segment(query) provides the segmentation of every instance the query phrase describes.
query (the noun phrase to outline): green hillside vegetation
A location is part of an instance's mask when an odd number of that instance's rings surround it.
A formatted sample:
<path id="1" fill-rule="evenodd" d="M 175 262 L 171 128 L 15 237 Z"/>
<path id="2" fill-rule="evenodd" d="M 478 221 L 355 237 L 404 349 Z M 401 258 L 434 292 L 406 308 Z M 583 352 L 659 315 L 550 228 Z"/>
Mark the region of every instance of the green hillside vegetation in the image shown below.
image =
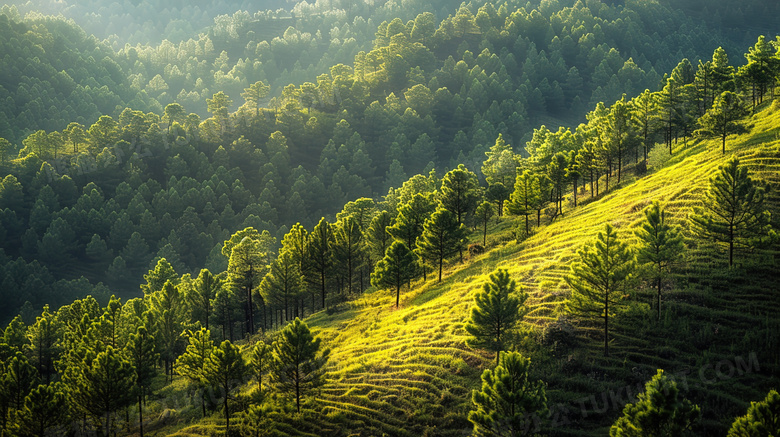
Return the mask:
<path id="1" fill-rule="evenodd" d="M 511 187 L 515 147 L 530 139 L 528 150 L 537 171 L 557 152 L 579 148 L 580 132 L 554 129 L 565 119 L 581 118 L 581 107 L 657 87 L 656 66 L 670 70 L 672 46 L 694 53 L 716 45 L 702 30 L 694 39 L 672 32 L 660 43 L 642 45 L 647 53 L 627 43 L 626 31 L 650 41 L 658 28 L 677 29 L 686 18 L 653 4 L 634 4 L 631 9 L 579 3 L 550 5 L 538 9 L 465 6 L 438 22 L 431 14 L 421 13 L 405 23 L 399 19 L 360 25 L 376 41 L 365 51 L 343 51 L 345 64 L 335 64 L 340 46 L 331 44 L 322 53 L 327 73 L 289 84 L 292 61 L 290 43 L 311 54 L 292 29 L 284 37 L 246 50 L 248 41 L 204 37 L 174 45 L 126 47 L 115 53 L 67 21 L 33 14 L 22 20 L 12 8 L 3 8 L 9 44 L 1 46 L 17 62 L 6 71 L 6 129 L 0 133 L 0 166 L 9 178 L 2 203 L 3 292 L 10 297 L 4 322 L 23 308 L 29 322 L 46 302 L 56 307 L 91 292 L 104 302 L 110 294 L 100 282 L 124 299 L 135 297 L 143 274 L 164 256 L 180 274 L 196 275 L 202 266 L 219 273 L 228 263 L 220 245 L 234 232 L 249 227 L 269 231 L 274 249 L 296 221 L 309 230 L 324 216 L 331 220 L 345 202 L 364 197 L 377 198 L 413 175 L 465 165 L 492 186 L 488 197 L 500 210 Z M 722 49 L 708 62 L 681 61 L 665 84 L 664 130 L 653 115 L 647 118 L 646 140 L 690 135 L 697 117 L 713 102 L 715 90 L 728 89 L 733 66 Z M 563 156 L 556 157 L 555 187 L 559 204 L 569 177 L 581 172 L 591 180 L 617 165 L 619 181 L 625 158 L 638 149 L 633 136 L 604 156 L 584 154 L 577 164 L 565 169 Z M 148 92 L 165 81 L 169 97 L 199 83 L 195 110 Z M 75 96 L 81 90 L 120 93 L 97 106 Z M 52 56 L 63 45 L 74 53 L 93 54 L 70 64 Z M 247 67 L 251 56 L 266 73 L 238 74 L 230 58 Z M 482 162 L 500 134 L 505 148 L 483 171 Z M 78 81 L 69 96 L 51 77 L 65 74 Z M 95 69 L 97 77 L 84 76 L 86 65 L 99 58 L 112 68 Z M 40 63 L 25 65 L 29 50 L 38 50 Z M 60 125 L 56 130 L 43 129 L 33 118 Z M 754 80 L 741 74 L 738 86 L 746 90 Z M 599 106 L 592 118 L 604 119 L 609 108 Z M 332 25 L 313 14 L 310 25 Z M 646 114 L 659 112 L 653 95 Z M 540 119 L 551 125 L 528 132 Z M 161 69 L 167 71 L 158 81 L 149 75 Z M 233 29 L 242 23 L 240 14 L 231 19 Z M 124 105 L 128 100 L 139 102 L 136 110 Z M 358 273 L 367 286 L 368 271 Z M 599 131 L 603 143 L 609 132 Z M 244 55 L 232 55 L 238 46 Z M 284 85 L 280 95 L 270 94 Z"/>
<path id="2" fill-rule="evenodd" d="M 464 326 L 477 293 L 494 269 L 505 268 L 528 294 L 526 322 L 511 347 L 532 359 L 531 378 L 544 380 L 552 419 L 542 423 L 545 435 L 605 435 L 624 407 L 608 396 L 609 392 L 627 401 L 626 389 L 636 394 L 659 368 L 676 377 L 683 396 L 701 407 L 702 419 L 694 424 L 696 432 L 725 435 L 735 417 L 744 414 L 751 400 L 762 400 L 769 388 L 778 384 L 778 321 L 772 314 L 779 302 L 773 287 L 774 251 L 741 251 L 739 266 L 729 270 L 727 254 L 685 233 L 687 248 L 667 280 L 661 321 L 656 320 L 653 283 L 640 273 L 627 291 L 626 307 L 616 317 L 610 357 L 604 358 L 599 328 L 565 314 L 564 307 L 570 292 L 564 280 L 577 249 L 596 235 L 606 222 L 612 224 L 625 242 L 635 244 L 633 233 L 644 218 L 643 209 L 657 199 L 666 207 L 668 221 L 688 229 L 688 213 L 697 205 L 709 178 L 732 156 L 738 157 L 755 178 L 780 184 L 780 112 L 777 105 L 767 105 L 750 120 L 750 134 L 728 137 L 734 151 L 723 157 L 718 140 L 696 140 L 676 145 L 673 156 L 654 160 L 650 174 L 639 179 L 632 175 L 611 193 L 573 209 L 572 199 L 567 197 L 565 214 L 518 243 L 513 237 L 516 220 L 505 218 L 489 226 L 488 251 L 461 264 L 453 260 L 441 281 L 413 282 L 413 288 L 402 291 L 400 308 L 395 310 L 395 289 L 370 290 L 362 297 L 309 317 L 306 322 L 331 350 L 326 384 L 312 399 L 303 416 L 289 418 L 278 412 L 268 414 L 266 423 L 286 435 L 317 435 L 342 431 L 372 435 L 461 435 L 472 427 L 464 417 L 472 407 L 470 391 L 479 387 L 479 374 L 494 364 L 494 353 L 467 347 Z M 182 428 L 177 435 L 203 435 L 220 428 L 214 419 Z M 776 192 L 768 198 L 775 212 L 780 202 Z M 661 144 L 650 155 L 660 155 Z"/>
<path id="3" fill-rule="evenodd" d="M 0 50 L 19 57 L 0 84 L 0 117 L 65 106 L 52 131 L 7 116 L 0 144 L 0 299 L 0 435 L 153 435 L 534 435 L 737 435 L 765 427 L 767 435 L 779 432 L 775 415 L 780 358 L 780 324 L 776 291 L 780 186 L 780 40 L 759 36 L 737 63 L 703 23 L 656 2 L 544 1 L 536 4 L 463 4 L 438 18 L 415 1 L 404 19 L 393 17 L 394 4 L 361 4 L 328 14 L 324 2 L 295 4 L 296 25 L 268 43 L 273 25 L 260 36 L 247 28 L 287 17 L 284 9 L 222 16 L 197 40 L 117 48 L 88 36 L 71 22 L 3 6 Z M 85 104 L 95 119 L 73 118 L 73 95 L 86 102 L 94 89 L 115 94 L 105 108 Z M 82 72 L 102 54 L 100 80 Z M 78 77 L 67 94 L 49 78 Z M 70 66 L 54 54 L 63 46 L 78 65 Z M 734 7 L 714 1 L 715 16 Z M 743 20 L 759 13 L 749 0 Z"/>

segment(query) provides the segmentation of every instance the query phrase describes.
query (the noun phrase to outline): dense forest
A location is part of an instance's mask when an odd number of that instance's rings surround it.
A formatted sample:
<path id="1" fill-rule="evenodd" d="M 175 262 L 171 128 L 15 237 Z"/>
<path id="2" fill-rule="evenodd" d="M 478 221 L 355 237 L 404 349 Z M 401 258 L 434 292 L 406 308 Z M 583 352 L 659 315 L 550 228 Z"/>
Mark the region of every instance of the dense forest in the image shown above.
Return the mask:
<path id="1" fill-rule="evenodd" d="M 776 273 L 778 174 L 729 159 L 738 135 L 755 133 L 759 112 L 776 110 L 775 87 L 780 76 L 780 40 L 757 35 L 777 6 L 748 1 L 740 8 L 729 2 L 582 1 L 548 0 L 524 3 L 325 2 L 269 3 L 266 10 L 248 12 L 250 5 L 220 3 L 201 4 L 28 2 L 0 9 L 0 294 L 4 335 L 0 337 L 2 430 L 10 435 L 36 435 L 68 429 L 77 434 L 143 433 L 145 407 L 154 409 L 150 427 L 173 432 L 154 400 L 185 397 L 191 424 L 203 417 L 222 432 L 243 435 L 325 435 L 424 434 L 526 435 L 531 431 L 566 436 L 611 426 L 610 435 L 774 435 L 750 433 L 770 426 L 760 411 L 777 407 L 776 391 L 737 420 L 736 400 L 718 401 L 696 392 L 693 404 L 664 371 L 643 376 L 643 393 L 612 426 L 599 419 L 555 426 L 551 399 L 561 403 L 570 389 L 539 382 L 530 362 L 590 344 L 590 363 L 620 354 L 620 319 L 668 320 L 681 304 L 666 297 L 685 278 L 688 284 L 709 283 L 710 267 L 680 269 L 677 260 L 709 258 L 727 271 L 755 275 L 759 296 Z M 618 215 L 557 268 L 564 275 L 555 283 L 542 281 L 557 309 L 541 318 L 532 308 L 538 300 L 493 260 L 457 329 L 458 350 L 480 350 L 460 361 L 475 364 L 452 380 L 478 382 L 465 393 L 442 392 L 434 404 L 457 412 L 439 419 L 404 391 L 379 406 L 412 414 L 407 424 L 356 418 L 348 409 L 319 410 L 316 396 L 345 365 L 323 319 L 362 306 L 382 289 L 390 291 L 396 312 L 408 304 L 401 292 L 440 286 L 482 257 L 519 247 L 573 215 L 597 206 L 708 145 L 719 167 L 685 216 L 649 199 L 625 214 L 642 213 L 629 239 Z M 739 346 L 729 343 L 740 371 L 764 370 L 756 388 L 765 394 L 777 381 L 777 298 L 766 308 L 745 304 L 762 325 Z M 510 381 L 523 381 L 522 396 L 505 390 Z M 368 394 L 362 407 L 376 408 Z"/>

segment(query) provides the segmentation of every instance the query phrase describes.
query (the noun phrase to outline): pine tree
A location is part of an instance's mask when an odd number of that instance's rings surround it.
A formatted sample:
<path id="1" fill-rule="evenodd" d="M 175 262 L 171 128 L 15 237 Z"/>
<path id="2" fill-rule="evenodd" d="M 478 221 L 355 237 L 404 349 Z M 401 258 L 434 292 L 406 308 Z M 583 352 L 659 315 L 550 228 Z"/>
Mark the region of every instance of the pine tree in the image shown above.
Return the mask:
<path id="1" fill-rule="evenodd" d="M 461 163 L 457 168 L 447 173 L 442 179 L 442 183 L 439 198 L 440 204 L 446 209 L 450 211 L 456 216 L 457 222 L 461 224 L 465 223 L 466 215 L 474 211 L 477 202 L 479 198 L 479 184 L 476 174 L 470 171 Z"/>
<path id="2" fill-rule="evenodd" d="M 262 385 L 263 377 L 268 373 L 271 366 L 272 354 L 272 347 L 261 340 L 256 343 L 252 349 L 250 360 L 250 365 L 253 373 L 258 383 L 258 391 L 262 394 Z"/>
<path id="3" fill-rule="evenodd" d="M 525 218 L 525 231 L 527 236 L 530 232 L 529 221 L 529 217 L 537 200 L 541 195 L 537 181 L 538 178 L 529 170 L 525 170 L 522 174 L 518 174 L 516 180 L 513 191 L 507 204 L 507 209 L 510 214 L 517 215 L 523 215 Z"/>
<path id="4" fill-rule="evenodd" d="M 639 134 L 642 139 L 642 144 L 644 160 L 646 161 L 648 151 L 650 134 L 652 133 L 657 115 L 656 111 L 658 107 L 656 105 L 656 94 L 652 93 L 647 89 L 631 101 L 631 112 L 634 118 L 634 122 L 638 127 L 640 132 Z"/>
<path id="5" fill-rule="evenodd" d="M 224 414 L 226 422 L 226 435 L 230 435 L 230 420 L 229 401 L 231 392 L 240 387 L 241 384 L 248 371 L 247 366 L 241 354 L 240 347 L 233 345 L 230 341 L 226 340 L 217 347 L 213 349 L 205 368 L 204 375 L 207 375 L 207 383 L 218 387 L 224 396 L 223 402 Z"/>
<path id="6" fill-rule="evenodd" d="M 644 210 L 646 220 L 636 232 L 639 242 L 637 249 L 637 261 L 641 264 L 652 264 L 655 271 L 655 277 L 657 288 L 657 303 L 658 319 L 661 319 L 661 284 L 664 274 L 679 257 L 683 250 L 683 240 L 678 227 L 674 227 L 666 223 L 665 212 L 657 200 Z"/>
<path id="7" fill-rule="evenodd" d="M 483 201 L 475 210 L 475 216 L 480 224 L 483 226 L 483 246 L 487 245 L 486 244 L 487 227 L 488 223 L 495 213 L 495 209 L 491 203 L 487 201 Z"/>
<path id="8" fill-rule="evenodd" d="M 337 264 L 337 270 L 345 272 L 346 291 L 350 297 L 353 293 L 354 277 L 354 272 L 361 267 L 360 264 L 363 259 L 363 232 L 358 221 L 352 216 L 348 216 L 337 222 L 334 231 L 333 257 Z"/>
<path id="9" fill-rule="evenodd" d="M 619 303 L 623 296 L 623 287 L 626 281 L 630 276 L 634 266 L 634 256 L 625 243 L 618 240 L 617 234 L 608 223 L 603 232 L 599 232 L 595 240 L 585 244 L 577 253 L 578 257 L 571 265 L 570 274 L 564 278 L 572 291 L 572 295 L 568 304 L 570 311 L 588 317 L 599 317 L 604 319 L 604 355 L 609 357 L 609 321 L 615 310 L 615 306 Z"/>
<path id="10" fill-rule="evenodd" d="M 330 224 L 323 217 L 315 227 L 310 235 L 309 253 L 311 266 L 317 277 L 312 279 L 313 281 L 317 280 L 321 293 L 321 307 L 325 309 L 326 301 L 326 283 L 329 276 L 332 265 L 332 256 L 333 234 Z"/>
<path id="11" fill-rule="evenodd" d="M 391 234 L 395 240 L 404 242 L 409 248 L 413 248 L 419 236 L 422 234 L 425 220 L 429 217 L 435 208 L 435 204 L 431 195 L 416 193 L 409 201 L 398 207 L 398 214 L 394 223 L 386 230 Z"/>
<path id="12" fill-rule="evenodd" d="M 158 259 L 158 261 L 154 269 L 144 275 L 144 280 L 146 280 L 146 284 L 142 284 L 141 288 L 145 296 L 150 295 L 157 291 L 161 290 L 167 281 L 171 281 L 174 285 L 178 285 L 179 281 L 179 277 L 172 265 L 164 258 Z"/>
<path id="13" fill-rule="evenodd" d="M 148 333 L 145 326 L 139 326 L 136 332 L 130 335 L 130 339 L 125 347 L 125 352 L 129 359 L 133 371 L 135 375 L 136 393 L 138 402 L 139 420 L 139 427 L 140 437 L 144 434 L 143 427 L 144 423 L 143 416 L 143 404 L 145 401 L 146 391 L 151 385 L 152 379 L 156 374 L 156 365 L 159 359 L 159 354 L 156 350 L 155 341 L 154 337 Z"/>
<path id="14" fill-rule="evenodd" d="M 749 114 L 740 96 L 730 91 L 725 91 L 716 98 L 712 107 L 700 118 L 698 122 L 701 128 L 695 132 L 699 135 L 710 138 L 715 138 L 720 137 L 722 141 L 722 153 L 725 154 L 726 150 L 726 136 L 730 134 L 742 133 L 747 132 L 743 119 Z"/>
<path id="15" fill-rule="evenodd" d="M 172 376 L 171 367 L 177 355 L 177 351 L 189 317 L 184 299 L 178 288 L 169 280 L 164 285 L 160 291 L 156 292 L 151 296 L 149 305 L 150 317 L 154 324 L 154 336 L 158 342 L 160 354 L 165 364 L 165 373 Z"/>
<path id="16" fill-rule="evenodd" d="M 700 411 L 699 407 L 682 397 L 675 381 L 665 375 L 663 370 L 659 369 L 657 374 L 645 385 L 645 391 L 639 395 L 636 403 L 626 405 L 623 410 L 623 416 L 614 423 L 610 430 L 610 437 L 649 437 L 682 436 L 690 433 L 689 429 L 693 422 L 698 418 Z"/>
<path id="17" fill-rule="evenodd" d="M 392 237 L 387 229 L 392 223 L 392 217 L 388 211 L 381 211 L 373 217 L 366 232 L 366 239 L 369 249 L 370 256 L 374 259 L 380 259 L 384 256 L 385 252 L 392 242 Z"/>
<path id="18" fill-rule="evenodd" d="M 325 381 L 325 367 L 330 353 L 329 349 L 320 350 L 321 339 L 313 337 L 306 323 L 297 318 L 293 322 L 287 325 L 273 345 L 273 366 L 271 372 L 271 382 L 282 391 L 290 393 L 294 396 L 298 413 L 300 413 L 301 397 L 309 390 L 321 386 Z"/>
<path id="19" fill-rule="evenodd" d="M 204 328 L 197 331 L 187 330 L 188 343 L 184 353 L 177 358 L 174 367 L 177 373 L 196 385 L 201 391 L 202 414 L 204 418 L 206 414 L 205 399 L 205 385 L 213 379 L 208 373 L 209 369 L 208 364 L 215 347 L 211 338 L 210 331 Z"/>
<path id="20" fill-rule="evenodd" d="M 247 235 L 232 246 L 229 257 L 228 268 L 228 283 L 238 294 L 243 296 L 245 319 L 245 332 L 252 335 L 255 331 L 253 296 L 267 269 L 268 253 L 257 235 Z"/>
<path id="21" fill-rule="evenodd" d="M 28 350 L 30 354 L 32 363 L 36 366 L 39 374 L 47 384 L 54 373 L 54 362 L 57 358 L 60 350 L 59 340 L 61 336 L 61 324 L 49 310 L 48 305 L 45 305 L 41 316 L 37 317 L 36 322 L 28 328 L 27 335 L 29 342 Z"/>
<path id="22" fill-rule="evenodd" d="M 767 437 L 780 435 L 780 394 L 775 390 L 771 390 L 763 401 L 757 402 L 751 402 L 746 415 L 737 418 L 733 423 L 728 433 L 728 437 Z"/>
<path id="23" fill-rule="evenodd" d="M 495 203 L 496 209 L 497 209 L 498 217 L 502 217 L 505 202 L 509 199 L 512 191 L 503 184 L 499 182 L 494 183 L 489 185 L 485 193 L 485 198 L 489 201 Z"/>
<path id="24" fill-rule="evenodd" d="M 213 275 L 209 270 L 204 268 L 200 271 L 198 276 L 195 280 L 191 281 L 190 285 L 186 290 L 186 297 L 192 311 L 193 320 L 201 322 L 207 331 L 209 329 L 209 320 L 212 315 L 213 309 L 213 303 L 219 290 L 224 286 L 224 280 L 219 276 Z"/>
<path id="25" fill-rule="evenodd" d="M 422 258 L 438 266 L 438 281 L 441 283 L 444 260 L 452 256 L 457 253 L 461 253 L 461 262 L 462 260 L 462 251 L 466 246 L 466 239 L 468 231 L 465 225 L 459 223 L 455 215 L 450 211 L 440 206 L 425 222 L 422 235 L 417 240 L 417 247 Z"/>
<path id="26" fill-rule="evenodd" d="M 472 390 L 472 401 L 475 407 L 468 415 L 468 419 L 474 426 L 474 436 L 522 436 L 531 435 L 538 431 L 541 419 L 547 414 L 547 401 L 545 391 L 545 384 L 541 381 L 529 381 L 530 360 L 515 352 L 510 352 L 503 355 L 499 365 L 493 370 L 487 369 L 483 372 L 481 390 Z"/>
<path id="27" fill-rule="evenodd" d="M 296 301 L 299 295 L 303 294 L 304 288 L 303 277 L 299 269 L 299 265 L 295 260 L 293 254 L 283 249 L 276 260 L 271 264 L 269 272 L 264 277 L 259 288 L 261 294 L 267 302 L 275 301 L 279 302 L 284 309 L 284 320 L 285 322 L 291 318 L 291 309 L 290 304 Z"/>
<path id="28" fill-rule="evenodd" d="M 37 372 L 24 355 L 18 352 L 4 365 L 5 371 L 0 386 L 0 395 L 12 411 L 20 411 L 23 407 L 25 398 L 32 388 L 38 383 L 39 379 Z M 2 419 L 5 423 L 7 417 L 3 415 Z"/>
<path id="29" fill-rule="evenodd" d="M 69 388 L 70 399 L 81 410 L 94 418 L 96 423 L 101 423 L 104 435 L 108 435 L 112 432 L 111 417 L 114 412 L 131 404 L 133 399 L 134 374 L 131 365 L 120 351 L 116 350 L 109 345 L 102 351 L 94 355 L 94 359 L 88 360 L 84 364 Z"/>
<path id="30" fill-rule="evenodd" d="M 378 261 L 371 279 L 372 285 L 381 288 L 394 286 L 396 290 L 396 308 L 398 308 L 400 299 L 400 289 L 402 285 L 415 277 L 419 274 L 420 267 L 417 255 L 408 248 L 405 243 L 398 241 L 394 241 L 386 250 L 384 258 Z"/>
<path id="31" fill-rule="evenodd" d="M 728 245 L 729 259 L 729 266 L 733 266 L 734 250 L 735 244 L 753 245 L 772 232 L 769 222 L 770 214 L 764 207 L 765 186 L 750 178 L 747 167 L 740 167 L 738 158 L 733 158 L 724 165 L 719 166 L 719 171 L 714 177 L 710 178 L 709 187 L 704 193 L 703 206 L 694 208 L 690 218 L 694 233 L 703 239 L 709 239 Z"/>
<path id="32" fill-rule="evenodd" d="M 516 294 L 516 284 L 506 269 L 498 269 L 490 275 L 489 280 L 484 283 L 482 291 L 477 292 L 475 296 L 475 305 L 471 311 L 471 315 L 464 328 L 470 336 L 466 343 L 471 347 L 484 348 L 496 352 L 496 365 L 498 365 L 501 351 L 505 350 L 508 340 L 527 312 L 527 308 L 523 305 L 528 295 L 521 290 Z"/>
<path id="33" fill-rule="evenodd" d="M 65 395 L 62 390 L 61 384 L 59 382 L 46 385 L 39 385 L 30 391 L 24 400 L 24 407 L 17 413 L 13 434 L 22 437 L 35 437 L 56 434 L 64 434 L 63 426 L 68 418 L 68 403 Z"/>

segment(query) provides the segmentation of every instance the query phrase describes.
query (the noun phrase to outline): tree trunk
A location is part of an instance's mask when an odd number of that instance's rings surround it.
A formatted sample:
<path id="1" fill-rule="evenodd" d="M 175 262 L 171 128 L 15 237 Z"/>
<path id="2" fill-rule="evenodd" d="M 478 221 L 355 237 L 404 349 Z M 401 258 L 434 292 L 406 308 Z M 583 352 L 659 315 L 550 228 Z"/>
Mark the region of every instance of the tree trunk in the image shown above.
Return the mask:
<path id="1" fill-rule="evenodd" d="M 139 429 L 140 437 L 144 437 L 143 424 L 143 410 L 142 406 L 143 394 L 143 390 L 142 388 L 141 393 L 138 397 L 139 422 Z"/>
<path id="2" fill-rule="evenodd" d="M 228 387 L 225 387 L 224 409 L 225 413 L 226 425 L 226 431 L 225 436 L 229 436 L 230 432 L 229 431 L 229 423 L 230 419 L 228 403 Z"/>
<path id="3" fill-rule="evenodd" d="M 397 293 L 396 298 L 396 308 L 399 308 L 400 294 L 400 284 L 397 284 L 396 288 Z"/>
<path id="4" fill-rule="evenodd" d="M 321 272 L 321 292 L 322 308 L 325 308 L 325 297 L 326 293 L 325 288 L 325 275 L 324 268 Z"/>
<path id="5" fill-rule="evenodd" d="M 660 322 L 661 318 L 661 281 L 662 283 L 660 267 L 659 269 L 659 274 L 657 280 L 657 305 L 658 319 Z"/>
<path id="6" fill-rule="evenodd" d="M 604 356 L 607 357 L 609 356 L 609 352 L 608 343 L 609 339 L 608 335 L 609 317 L 609 292 L 605 290 L 605 320 L 604 333 L 605 337 L 604 344 Z"/>
<path id="7" fill-rule="evenodd" d="M 298 414 L 300 414 L 300 391 L 299 380 L 296 379 L 295 385 L 296 387 L 296 405 Z"/>

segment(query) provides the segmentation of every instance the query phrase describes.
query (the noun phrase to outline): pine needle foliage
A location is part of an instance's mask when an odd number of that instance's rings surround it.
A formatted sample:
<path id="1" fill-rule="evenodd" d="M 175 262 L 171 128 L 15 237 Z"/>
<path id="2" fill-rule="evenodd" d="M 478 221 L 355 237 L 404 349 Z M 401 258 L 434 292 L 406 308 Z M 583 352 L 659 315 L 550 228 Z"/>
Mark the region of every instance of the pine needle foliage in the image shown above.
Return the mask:
<path id="1" fill-rule="evenodd" d="M 516 292 L 516 283 L 505 269 L 498 269 L 489 276 L 489 280 L 483 284 L 483 289 L 476 294 L 474 306 L 471 310 L 471 315 L 465 326 L 465 330 L 471 336 L 466 342 L 468 346 L 475 348 L 484 348 L 496 352 L 496 365 L 498 365 L 501 351 L 506 349 L 507 342 L 513 331 L 522 320 L 527 311 L 524 305 L 528 295 L 521 290 Z"/>
<path id="2" fill-rule="evenodd" d="M 645 219 L 636 232 L 639 242 L 637 249 L 637 261 L 642 264 L 651 264 L 654 269 L 654 277 L 657 289 L 657 309 L 658 319 L 661 320 L 661 288 L 664 272 L 669 270 L 672 264 L 678 259 L 684 248 L 682 238 L 677 227 L 667 224 L 665 211 L 657 200 L 644 210 Z"/>
<path id="3" fill-rule="evenodd" d="M 764 437 L 780 435 L 780 394 L 775 390 L 771 390 L 763 401 L 757 402 L 751 402 L 746 415 L 737 418 L 728 433 L 728 437 Z"/>
<path id="4" fill-rule="evenodd" d="M 320 350 L 321 339 L 313 337 L 306 323 L 297 318 L 293 322 L 287 325 L 274 343 L 273 358 L 273 368 L 271 374 L 271 383 L 282 391 L 292 394 L 295 399 L 297 412 L 300 414 L 301 398 L 309 390 L 321 386 L 325 381 L 325 367 L 330 351 L 329 349 Z"/>
<path id="5" fill-rule="evenodd" d="M 499 365 L 493 370 L 487 369 L 483 372 L 481 389 L 472 391 L 472 402 L 476 408 L 469 412 L 468 419 L 474 426 L 473 435 L 481 437 L 516 436 L 531 435 L 537 431 L 541 423 L 541 418 L 547 415 L 547 400 L 545 392 L 545 384 L 541 381 L 529 381 L 530 359 L 514 351 L 503 355 Z"/>
<path id="6" fill-rule="evenodd" d="M 688 435 L 691 426 L 698 417 L 700 412 L 699 407 L 682 397 L 675 381 L 665 375 L 663 370 L 659 369 L 657 373 L 645 386 L 645 392 L 639 394 L 637 402 L 625 406 L 623 410 L 623 416 L 617 420 L 610 430 L 610 437 L 647 437 L 680 436 Z"/>
<path id="7" fill-rule="evenodd" d="M 577 253 L 578 257 L 571 265 L 569 275 L 564 278 L 573 292 L 568 304 L 570 312 L 588 318 L 602 318 L 604 322 L 604 355 L 609 357 L 609 325 L 610 317 L 614 315 L 615 307 L 623 297 L 623 286 L 634 268 L 634 256 L 626 243 L 619 241 L 617 234 L 610 224 L 606 224 L 603 232 L 599 232 L 595 240 L 585 244 Z"/>
<path id="8" fill-rule="evenodd" d="M 753 180 L 749 175 L 747 167 L 740 167 L 738 158 L 733 158 L 724 165 L 720 166 L 717 174 L 710 179 L 709 186 L 705 192 L 702 206 L 694 207 L 690 219 L 693 232 L 702 239 L 709 239 L 728 246 L 729 266 L 733 266 L 735 245 L 740 244 L 755 246 L 762 240 L 773 235 L 770 225 L 770 213 L 764 208 L 765 186 L 759 182 Z"/>

